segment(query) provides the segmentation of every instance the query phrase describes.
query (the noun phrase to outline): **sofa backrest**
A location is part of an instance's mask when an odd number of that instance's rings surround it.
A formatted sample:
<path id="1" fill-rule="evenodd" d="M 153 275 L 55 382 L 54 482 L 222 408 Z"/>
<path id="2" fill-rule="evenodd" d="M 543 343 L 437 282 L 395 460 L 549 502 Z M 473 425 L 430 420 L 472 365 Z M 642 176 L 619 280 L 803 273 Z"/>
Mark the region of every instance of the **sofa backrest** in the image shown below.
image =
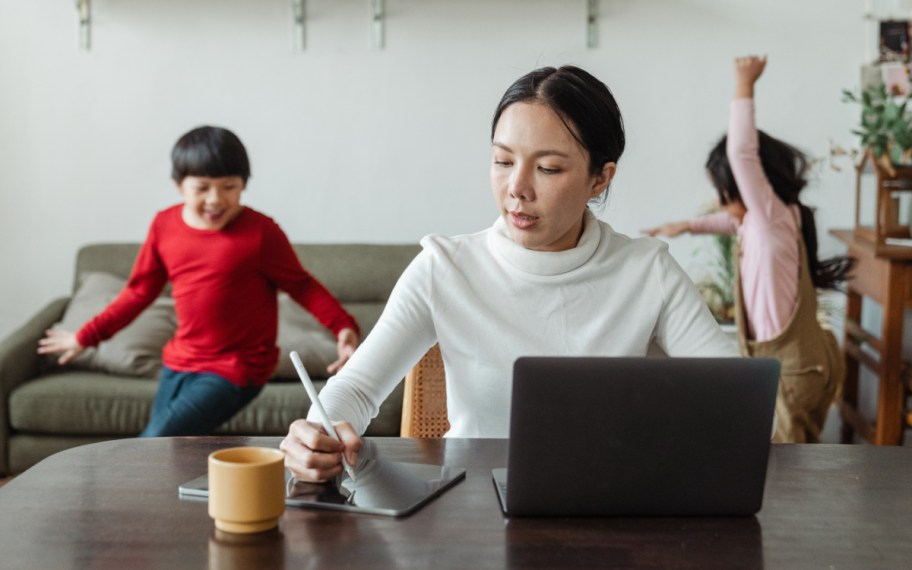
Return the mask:
<path id="1" fill-rule="evenodd" d="M 422 248 L 417 244 L 292 244 L 305 268 L 328 288 L 355 317 L 366 333 L 372 329 L 396 282 L 406 267 Z M 139 243 L 102 243 L 84 246 L 78 251 L 73 286 L 74 293 L 84 272 L 104 272 L 116 275 L 125 279 L 129 276 L 140 247 Z"/>

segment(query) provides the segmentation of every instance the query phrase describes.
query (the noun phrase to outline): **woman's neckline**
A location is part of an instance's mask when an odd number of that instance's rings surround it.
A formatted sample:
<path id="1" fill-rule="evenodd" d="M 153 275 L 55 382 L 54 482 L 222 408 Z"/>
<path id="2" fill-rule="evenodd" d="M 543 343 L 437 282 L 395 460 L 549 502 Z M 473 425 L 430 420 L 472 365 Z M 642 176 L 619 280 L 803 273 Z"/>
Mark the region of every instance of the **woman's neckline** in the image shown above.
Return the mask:
<path id="1" fill-rule="evenodd" d="M 489 244 L 493 251 L 518 270 L 535 275 L 544 276 L 555 276 L 570 272 L 582 266 L 592 257 L 599 246 L 601 239 L 600 225 L 594 214 L 588 208 L 584 213 L 582 234 L 576 246 L 566 250 L 554 252 L 544 252 L 527 249 L 513 241 L 503 218 L 499 216 L 489 233 Z"/>

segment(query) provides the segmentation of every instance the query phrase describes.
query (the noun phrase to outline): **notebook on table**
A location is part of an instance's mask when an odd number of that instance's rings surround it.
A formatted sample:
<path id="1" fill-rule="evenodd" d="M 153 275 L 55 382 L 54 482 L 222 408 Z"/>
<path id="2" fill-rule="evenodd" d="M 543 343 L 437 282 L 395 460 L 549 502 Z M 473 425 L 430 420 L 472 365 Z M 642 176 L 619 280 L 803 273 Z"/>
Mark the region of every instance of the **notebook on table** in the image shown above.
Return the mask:
<path id="1" fill-rule="evenodd" d="M 494 482 L 504 513 L 511 516 L 750 516 L 761 509 L 780 370 L 779 360 L 762 358 L 692 358 L 522 357 L 514 364 L 508 464 L 506 469 L 493 469 Z"/>

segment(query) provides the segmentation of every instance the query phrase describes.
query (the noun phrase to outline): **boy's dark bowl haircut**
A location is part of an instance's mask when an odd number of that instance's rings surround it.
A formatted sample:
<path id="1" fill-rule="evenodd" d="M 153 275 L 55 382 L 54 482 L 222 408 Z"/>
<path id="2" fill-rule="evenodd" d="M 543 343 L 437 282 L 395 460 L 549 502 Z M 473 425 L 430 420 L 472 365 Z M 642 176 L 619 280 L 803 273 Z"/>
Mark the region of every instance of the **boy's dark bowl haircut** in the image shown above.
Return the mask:
<path id="1" fill-rule="evenodd" d="M 201 176 L 215 178 L 230 176 L 238 176 L 242 178 L 245 185 L 250 177 L 250 166 L 246 149 L 238 137 L 228 129 L 211 126 L 202 126 L 189 131 L 178 139 L 172 151 L 172 178 L 179 184 L 186 176 Z"/>

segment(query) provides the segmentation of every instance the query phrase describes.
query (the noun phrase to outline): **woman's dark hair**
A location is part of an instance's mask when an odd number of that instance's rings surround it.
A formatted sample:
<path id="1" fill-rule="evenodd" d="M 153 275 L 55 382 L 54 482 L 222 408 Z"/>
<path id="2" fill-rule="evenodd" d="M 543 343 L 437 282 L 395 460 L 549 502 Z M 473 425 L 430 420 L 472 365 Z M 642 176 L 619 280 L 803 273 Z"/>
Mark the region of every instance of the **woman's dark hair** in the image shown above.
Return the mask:
<path id="1" fill-rule="evenodd" d="M 215 178 L 229 176 L 240 176 L 246 184 L 250 176 L 250 167 L 246 150 L 238 137 L 228 129 L 210 126 L 201 126 L 186 133 L 177 141 L 172 151 L 172 178 L 179 183 L 187 176 L 202 176 Z"/>
<path id="2" fill-rule="evenodd" d="M 590 175 L 598 174 L 607 162 L 617 162 L 624 151 L 625 137 L 622 117 L 616 101 L 606 85 L 586 71 L 574 66 L 563 66 L 559 68 L 547 67 L 534 70 L 515 81 L 506 91 L 497 107 L 492 120 L 491 135 L 492 141 L 499 120 L 504 110 L 512 104 L 522 102 L 533 102 L 545 105 L 555 112 L 578 143 L 590 154 Z"/>
<path id="3" fill-rule="evenodd" d="M 838 285 L 847 278 L 855 263 L 855 259 L 847 256 L 838 256 L 819 261 L 817 255 L 818 244 L 813 210 L 799 201 L 799 194 L 807 184 L 806 174 L 808 165 L 807 157 L 798 149 L 763 132 L 758 130 L 760 161 L 765 174 L 778 198 L 786 205 L 799 205 L 801 217 L 801 229 L 806 249 L 810 273 L 814 287 L 822 289 L 838 289 Z M 732 171 L 727 153 L 727 136 L 723 136 L 710 153 L 706 163 L 706 168 L 718 193 L 720 204 L 724 205 L 734 202 L 743 202 Z"/>

